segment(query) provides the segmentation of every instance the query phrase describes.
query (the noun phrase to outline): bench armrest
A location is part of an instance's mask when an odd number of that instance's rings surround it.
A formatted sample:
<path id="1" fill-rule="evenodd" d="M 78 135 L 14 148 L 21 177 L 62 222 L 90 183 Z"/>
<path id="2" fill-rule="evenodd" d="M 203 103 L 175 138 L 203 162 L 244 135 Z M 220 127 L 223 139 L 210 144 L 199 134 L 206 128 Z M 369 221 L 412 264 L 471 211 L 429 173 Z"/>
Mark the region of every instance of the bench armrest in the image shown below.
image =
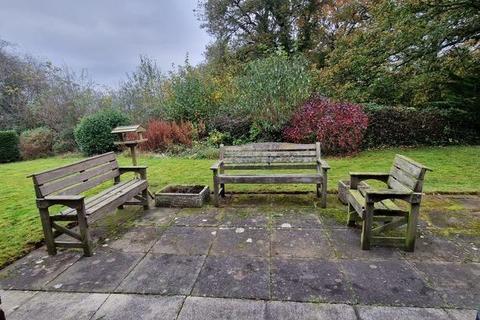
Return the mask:
<path id="1" fill-rule="evenodd" d="M 134 172 L 140 174 L 141 178 L 146 180 L 146 174 L 147 166 L 121 166 L 119 167 L 120 175 L 121 175 L 128 172 Z"/>
<path id="2" fill-rule="evenodd" d="M 357 189 L 359 183 L 365 180 L 369 180 L 371 179 L 381 181 L 385 183 L 387 183 L 388 179 L 390 175 L 389 173 L 367 172 L 350 172 L 350 189 Z"/>
<path id="3" fill-rule="evenodd" d="M 221 160 L 217 162 L 210 167 L 211 170 L 217 170 L 221 167 L 223 166 L 223 161 Z"/>
<path id="4" fill-rule="evenodd" d="M 366 203 L 372 203 L 382 201 L 388 199 L 398 199 L 406 201 L 410 203 L 419 203 L 421 199 L 421 193 L 409 192 L 391 189 L 379 189 L 375 190 L 367 190 L 365 193 L 365 199 Z"/>
<path id="5" fill-rule="evenodd" d="M 38 209 L 39 208 L 47 208 L 53 205 L 59 204 L 74 208 L 81 204 L 83 205 L 85 196 L 81 195 L 50 195 L 43 198 L 37 198 L 36 200 Z"/>
<path id="6" fill-rule="evenodd" d="M 326 161 L 322 159 L 318 159 L 317 161 L 320 165 L 322 169 L 329 170 L 330 168 L 330 167 Z"/>

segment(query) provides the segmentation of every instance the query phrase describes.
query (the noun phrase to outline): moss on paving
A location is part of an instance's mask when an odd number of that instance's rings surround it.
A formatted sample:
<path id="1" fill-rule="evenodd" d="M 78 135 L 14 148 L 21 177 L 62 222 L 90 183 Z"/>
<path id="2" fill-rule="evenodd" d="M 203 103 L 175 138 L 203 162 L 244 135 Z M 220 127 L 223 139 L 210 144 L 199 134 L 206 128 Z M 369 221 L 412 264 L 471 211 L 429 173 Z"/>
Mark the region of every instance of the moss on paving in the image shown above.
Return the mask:
<path id="1" fill-rule="evenodd" d="M 479 192 L 480 170 L 480 146 L 461 147 L 455 146 L 453 147 L 433 147 L 427 148 L 391 149 L 363 152 L 353 157 L 335 158 L 326 158 L 332 168 L 329 173 L 329 190 L 336 190 L 338 179 L 345 179 L 350 171 L 388 171 L 395 153 L 401 153 L 431 167 L 435 171 L 427 173 L 424 191 L 429 192 Z M 61 166 L 84 158 L 79 155 L 67 155 L 35 160 L 4 164 L 0 164 L 0 183 L 2 190 L 0 197 L 0 266 L 15 259 L 42 241 L 43 234 L 35 202 L 35 196 L 31 179 L 26 178 L 29 174 Z M 140 157 L 139 163 L 149 165 L 148 177 L 151 190 L 155 191 L 168 184 L 205 184 L 211 186 L 212 179 L 209 167 L 215 160 L 196 160 L 184 158 L 172 158 L 149 155 Z M 314 191 L 314 185 L 236 185 L 227 187 L 227 191 L 257 192 L 276 191 Z M 329 198 L 329 208 L 322 213 L 336 219 L 343 220 L 340 210 L 332 210 Z M 303 199 L 281 205 L 306 207 Z M 124 165 L 131 165 L 131 159 L 120 155 L 119 162 Z M 477 221 L 463 227 L 478 231 Z M 314 207 L 319 205 L 310 199 L 307 207 Z M 279 204 L 270 202 L 266 207 L 273 207 Z M 456 203 L 447 207 L 455 209 Z M 92 190 L 87 195 L 96 192 Z M 112 224 L 112 230 L 116 229 Z"/>

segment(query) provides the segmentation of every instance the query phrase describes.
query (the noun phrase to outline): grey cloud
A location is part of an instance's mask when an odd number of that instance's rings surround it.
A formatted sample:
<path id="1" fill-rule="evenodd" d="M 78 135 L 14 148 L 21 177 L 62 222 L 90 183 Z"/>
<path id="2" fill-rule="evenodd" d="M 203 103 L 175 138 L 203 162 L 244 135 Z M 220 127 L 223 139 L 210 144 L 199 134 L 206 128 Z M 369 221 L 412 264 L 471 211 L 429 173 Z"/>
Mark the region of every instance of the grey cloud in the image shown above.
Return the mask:
<path id="1" fill-rule="evenodd" d="M 196 64 L 203 59 L 202 53 L 207 43 L 211 40 L 205 31 L 201 29 L 193 11 L 196 7 L 197 0 L 164 1 L 143 0 L 139 1 L 89 0 L 78 1 L 58 0 L 0 0 L 0 38 L 18 45 L 17 51 L 34 55 L 60 65 L 65 64 L 77 71 L 87 68 L 94 81 L 103 84 L 114 86 L 125 77 L 126 73 L 132 71 L 138 62 L 139 55 L 143 54 L 155 59 L 164 72 L 170 69 L 172 63 L 182 64 L 188 51 L 191 63 Z"/>

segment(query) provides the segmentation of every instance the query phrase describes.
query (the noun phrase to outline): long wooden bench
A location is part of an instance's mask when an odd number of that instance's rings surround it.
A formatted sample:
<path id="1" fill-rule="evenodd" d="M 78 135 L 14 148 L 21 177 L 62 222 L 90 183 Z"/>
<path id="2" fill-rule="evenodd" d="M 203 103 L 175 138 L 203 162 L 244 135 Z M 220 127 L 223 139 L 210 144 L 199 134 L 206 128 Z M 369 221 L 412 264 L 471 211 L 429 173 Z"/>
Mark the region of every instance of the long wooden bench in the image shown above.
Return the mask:
<path id="1" fill-rule="evenodd" d="M 220 151 L 220 160 L 210 168 L 213 172 L 214 196 L 214 205 L 219 206 L 219 195 L 225 197 L 225 184 L 316 184 L 317 197 L 321 197 L 321 206 L 326 208 L 327 184 L 327 172 L 330 168 L 326 162 L 321 159 L 320 143 L 312 144 L 268 143 L 254 143 L 242 146 L 221 146 Z M 251 174 L 226 174 L 226 171 L 237 170 L 273 170 L 278 170 L 289 171 L 303 169 L 312 169 L 316 172 L 306 173 L 299 173 Z"/>
<path id="2" fill-rule="evenodd" d="M 119 167 L 114 153 L 112 152 L 96 156 L 65 166 L 31 175 L 34 185 L 36 196 L 36 201 L 39 211 L 49 255 L 55 255 L 58 247 L 83 248 L 85 256 L 92 256 L 92 243 L 89 231 L 89 224 L 95 219 L 124 205 L 140 205 L 148 210 L 147 175 L 145 166 L 137 166 Z M 113 180 L 114 184 L 93 196 L 86 198 L 82 193 L 98 186 L 109 180 Z M 64 221 L 78 223 L 80 234 L 57 223 Z M 54 229 L 78 241 L 59 241 L 54 238 Z M 49 208 L 54 205 L 62 205 L 68 208 L 58 214 L 50 215 Z M 126 172 L 134 172 L 140 177 L 123 181 L 119 178 Z"/>
<path id="3" fill-rule="evenodd" d="M 426 171 L 431 169 L 411 159 L 401 155 L 396 155 L 393 164 L 389 173 L 362 172 L 350 172 L 350 189 L 347 196 L 348 202 L 348 226 L 355 226 L 357 221 L 362 221 L 361 249 L 369 250 L 371 244 L 386 244 L 403 245 L 407 251 L 413 251 L 415 246 L 416 230 L 421 200 L 423 183 Z M 384 182 L 387 188 L 383 189 L 373 188 L 366 184 L 359 186 L 360 182 L 371 179 Z M 405 226 L 405 237 L 384 236 L 384 233 Z M 408 202 L 408 209 L 404 209 L 395 204 L 396 199 Z M 378 226 L 374 227 L 374 222 L 380 222 Z"/>

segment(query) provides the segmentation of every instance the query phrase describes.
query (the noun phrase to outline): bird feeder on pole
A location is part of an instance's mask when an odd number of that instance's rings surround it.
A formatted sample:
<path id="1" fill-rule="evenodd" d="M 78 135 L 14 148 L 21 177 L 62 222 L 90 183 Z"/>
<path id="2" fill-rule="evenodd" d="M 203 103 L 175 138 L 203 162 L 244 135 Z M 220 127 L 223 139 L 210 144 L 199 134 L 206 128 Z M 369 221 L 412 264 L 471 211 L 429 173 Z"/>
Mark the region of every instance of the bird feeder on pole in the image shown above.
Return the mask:
<path id="1" fill-rule="evenodd" d="M 125 146 L 130 148 L 131 155 L 133 167 L 137 165 L 137 157 L 136 148 L 138 144 L 142 143 L 147 141 L 147 139 L 143 137 L 143 134 L 146 130 L 139 125 L 132 125 L 128 126 L 120 126 L 113 129 L 110 133 L 117 135 L 118 140 L 113 143 L 116 145 Z"/>

